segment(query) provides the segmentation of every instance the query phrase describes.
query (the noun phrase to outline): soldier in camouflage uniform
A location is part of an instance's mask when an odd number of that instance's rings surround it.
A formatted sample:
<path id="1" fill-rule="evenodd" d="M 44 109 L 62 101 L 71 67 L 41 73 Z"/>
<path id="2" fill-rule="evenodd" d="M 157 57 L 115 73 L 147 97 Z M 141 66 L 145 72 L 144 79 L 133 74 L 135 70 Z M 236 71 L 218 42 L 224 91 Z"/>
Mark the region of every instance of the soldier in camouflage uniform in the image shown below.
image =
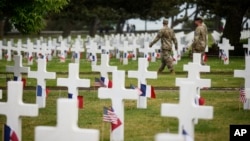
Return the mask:
<path id="1" fill-rule="evenodd" d="M 194 35 L 194 40 L 192 44 L 192 52 L 195 53 L 201 53 L 201 64 L 204 65 L 205 63 L 203 59 L 204 53 L 205 53 L 205 49 L 207 44 L 207 28 L 205 24 L 203 23 L 203 19 L 201 17 L 197 17 L 194 22 L 196 26 L 195 32 Z"/>
<path id="2" fill-rule="evenodd" d="M 166 65 L 172 74 L 173 73 L 174 73 L 173 61 L 172 54 L 172 42 L 174 43 L 175 47 L 175 49 L 178 49 L 178 46 L 174 31 L 168 27 L 168 20 L 164 19 L 163 22 L 163 28 L 159 30 L 158 34 L 157 35 L 154 40 L 150 43 L 150 47 L 152 47 L 160 38 L 161 40 L 161 65 L 159 69 L 158 68 L 158 73 L 162 72 L 164 69 Z"/>

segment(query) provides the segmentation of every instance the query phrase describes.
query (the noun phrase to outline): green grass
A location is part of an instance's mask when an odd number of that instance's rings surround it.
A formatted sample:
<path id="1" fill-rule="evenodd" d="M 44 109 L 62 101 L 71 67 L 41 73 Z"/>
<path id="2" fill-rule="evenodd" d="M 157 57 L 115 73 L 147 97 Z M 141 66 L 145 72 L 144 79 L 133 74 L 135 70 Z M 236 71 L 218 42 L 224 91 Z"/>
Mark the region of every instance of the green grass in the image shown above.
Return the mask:
<path id="1" fill-rule="evenodd" d="M 167 132 L 176 133 L 177 131 L 178 122 L 176 118 L 160 117 L 160 108 L 162 103 L 178 103 L 179 93 L 176 91 L 156 91 L 157 97 L 156 99 L 148 99 L 148 109 L 136 109 L 136 101 L 125 100 L 125 141 L 152 141 L 157 133 Z M 229 124 L 249 124 L 249 120 L 250 112 L 242 110 L 242 105 L 239 110 L 238 91 L 201 91 L 201 94 L 206 100 L 205 104 L 214 107 L 214 118 L 211 120 L 204 120 L 200 119 L 197 125 L 195 125 L 195 140 L 204 141 L 219 141 L 217 140 L 225 141 L 229 140 Z M 100 100 L 97 96 L 97 91 L 88 91 L 80 90 L 79 93 L 84 96 L 84 109 L 80 109 L 79 112 L 78 126 L 81 128 L 89 128 L 98 129 L 100 132 L 100 138 L 105 141 L 109 141 L 109 123 L 102 123 L 102 106 L 110 106 L 110 100 Z M 37 126 L 56 126 L 56 102 L 58 98 L 67 98 L 67 91 L 51 91 L 46 103 L 46 108 L 39 110 L 39 116 L 34 118 L 24 117 L 22 119 L 22 132 L 24 141 L 34 141 L 34 128 Z M 35 99 L 35 91 L 24 91 L 24 102 L 29 103 L 34 103 Z M 6 120 L 4 116 L 0 116 L 0 125 L 6 122 Z"/>
<path id="2" fill-rule="evenodd" d="M 148 99 L 148 109 L 137 109 L 135 101 L 125 100 L 125 141 L 152 141 L 157 133 L 166 132 L 177 133 L 178 122 L 176 118 L 161 117 L 160 112 L 161 103 L 178 103 L 179 91 L 175 90 L 168 90 L 164 91 L 156 90 L 157 99 Z M 250 111 L 246 111 L 242 110 L 242 104 L 239 105 L 238 97 L 239 93 L 237 89 L 234 90 L 201 90 L 201 95 L 206 99 L 206 105 L 214 107 L 214 118 L 211 120 L 199 120 L 198 124 L 195 127 L 195 140 L 202 141 L 229 141 L 229 124 L 249 124 Z M 102 123 L 102 106 L 110 106 L 110 100 L 102 100 L 98 99 L 96 90 L 91 91 L 87 90 L 80 90 L 79 95 L 84 95 L 84 109 L 80 109 L 79 112 L 78 126 L 81 128 L 92 128 L 100 130 L 100 139 L 104 141 L 109 141 L 109 123 Z M 211 84 L 212 88 L 219 87 L 226 88 L 230 87 L 237 88 L 241 87 L 244 83 L 244 79 L 240 78 L 233 78 L 233 71 L 236 69 L 245 69 L 244 57 L 230 57 L 230 65 L 224 65 L 222 61 L 217 57 L 209 57 L 207 63 L 210 67 L 210 72 L 206 73 L 201 73 L 201 78 L 211 79 Z M 22 119 L 22 130 L 23 141 L 34 141 L 34 128 L 41 125 L 46 126 L 56 126 L 56 102 L 58 98 L 67 98 L 67 91 L 59 90 L 52 90 L 47 99 L 46 109 L 39 109 L 39 116 L 34 118 L 24 117 Z M 157 79 L 148 79 L 147 82 L 156 87 L 175 87 L 175 78 L 187 78 L 187 72 L 183 71 L 183 65 L 191 61 L 191 59 L 185 56 L 175 66 L 176 75 L 170 75 L 167 68 L 163 74 L 159 75 Z M 57 63 L 59 62 L 58 58 L 54 58 L 51 62 L 48 62 L 47 67 L 47 72 L 58 72 L 57 77 L 67 77 L 69 59 L 66 63 Z M 91 64 L 84 59 L 80 64 L 80 78 L 86 78 L 91 80 L 92 85 L 95 77 L 99 77 L 99 73 L 91 73 Z M 128 65 L 123 65 L 116 59 L 111 59 L 110 65 L 117 66 L 119 70 L 137 70 L 137 61 L 129 60 Z M 35 103 L 35 90 L 25 90 L 23 96 L 24 103 Z M 156 71 L 160 65 L 160 60 L 156 60 L 158 61 L 150 63 L 148 69 L 151 71 Z M 13 65 L 13 61 L 9 62 L 5 60 L 1 60 L 0 72 L 5 72 L 6 65 Z M 0 87 L 6 87 L 6 74 L 0 74 Z M 136 79 L 126 78 L 126 88 L 131 84 L 137 84 Z M 36 86 L 36 80 L 28 78 L 27 81 L 27 86 Z M 47 80 L 47 86 L 56 86 L 56 80 Z M 0 114 L 0 126 L 6 122 L 6 117 Z M 6 90 L 4 90 L 1 102 L 6 101 Z M 37 68 L 36 62 L 31 66 L 31 70 L 35 71 Z M 27 66 L 26 62 L 24 60 L 24 66 Z M 59 74 L 59 72 L 64 72 L 65 74 Z M 25 73 L 23 77 L 27 77 Z M 0 128 L 0 132 L 2 132 L 2 128 Z M 1 139 L 2 134 L 0 134 Z"/>

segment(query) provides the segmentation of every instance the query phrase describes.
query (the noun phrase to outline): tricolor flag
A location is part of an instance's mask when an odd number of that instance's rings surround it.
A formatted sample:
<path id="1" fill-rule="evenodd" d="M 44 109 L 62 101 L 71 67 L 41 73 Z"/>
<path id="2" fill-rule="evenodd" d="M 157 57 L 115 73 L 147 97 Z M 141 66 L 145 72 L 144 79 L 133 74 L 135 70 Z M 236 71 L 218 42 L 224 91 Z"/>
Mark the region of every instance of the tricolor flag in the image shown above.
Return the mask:
<path id="1" fill-rule="evenodd" d="M 141 89 L 142 93 L 141 96 L 143 96 L 151 98 L 156 98 L 155 91 L 154 92 L 154 87 L 150 85 L 141 84 Z"/>
<path id="2" fill-rule="evenodd" d="M 107 78 L 103 77 L 101 77 L 101 81 L 103 82 L 104 86 L 108 88 L 112 88 L 112 81 Z"/>
<path id="3" fill-rule="evenodd" d="M 14 130 L 11 129 L 8 125 L 4 124 L 3 139 L 3 141 L 19 141 L 19 140 Z"/>
<path id="4" fill-rule="evenodd" d="M 37 86 L 36 91 L 36 95 L 42 97 L 42 93 L 44 90 L 46 94 L 46 98 L 47 97 L 49 93 L 49 89 L 43 89 L 42 86 L 38 85 Z"/>
<path id="5" fill-rule="evenodd" d="M 142 92 L 139 88 L 134 86 L 135 85 L 130 84 L 130 88 L 133 89 L 137 90 L 139 96 L 140 94 L 141 96 Z"/>
<path id="6" fill-rule="evenodd" d="M 108 108 L 109 107 L 103 107 L 103 121 L 108 122 L 112 123 L 111 124 L 111 131 L 112 131 L 114 130 L 122 124 L 120 120 L 115 113 L 112 107 Z"/>
<path id="7" fill-rule="evenodd" d="M 194 141 L 194 140 L 185 130 L 184 128 L 182 131 L 183 137 L 184 135 L 184 140 L 187 141 Z"/>

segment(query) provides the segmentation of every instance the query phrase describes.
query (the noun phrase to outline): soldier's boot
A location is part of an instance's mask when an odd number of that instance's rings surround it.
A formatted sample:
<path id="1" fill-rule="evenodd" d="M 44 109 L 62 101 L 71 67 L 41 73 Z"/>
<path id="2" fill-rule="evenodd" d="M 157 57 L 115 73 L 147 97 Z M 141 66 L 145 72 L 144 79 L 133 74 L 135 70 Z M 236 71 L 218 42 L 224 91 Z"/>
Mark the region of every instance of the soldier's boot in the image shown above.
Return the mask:
<path id="1" fill-rule="evenodd" d="M 175 75 L 175 73 L 174 69 L 171 69 L 170 72 L 172 75 Z"/>

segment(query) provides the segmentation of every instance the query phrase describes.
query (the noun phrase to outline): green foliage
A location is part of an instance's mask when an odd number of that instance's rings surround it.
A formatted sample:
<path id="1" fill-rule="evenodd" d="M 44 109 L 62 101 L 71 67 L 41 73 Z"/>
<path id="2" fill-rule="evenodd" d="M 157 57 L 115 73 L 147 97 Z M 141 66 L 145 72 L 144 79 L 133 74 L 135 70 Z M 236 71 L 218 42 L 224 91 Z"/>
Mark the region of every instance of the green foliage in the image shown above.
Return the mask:
<path id="1" fill-rule="evenodd" d="M 25 33 L 38 32 L 44 27 L 45 23 L 43 19 L 50 13 L 48 12 L 59 12 L 68 2 L 68 0 L 21 0 L 23 1 L 15 0 L 8 0 L 6 1 L 2 0 L 1 2 L 0 11 L 0 15 L 1 19 L 5 18 L 10 20 L 10 21 L 20 32 Z"/>

